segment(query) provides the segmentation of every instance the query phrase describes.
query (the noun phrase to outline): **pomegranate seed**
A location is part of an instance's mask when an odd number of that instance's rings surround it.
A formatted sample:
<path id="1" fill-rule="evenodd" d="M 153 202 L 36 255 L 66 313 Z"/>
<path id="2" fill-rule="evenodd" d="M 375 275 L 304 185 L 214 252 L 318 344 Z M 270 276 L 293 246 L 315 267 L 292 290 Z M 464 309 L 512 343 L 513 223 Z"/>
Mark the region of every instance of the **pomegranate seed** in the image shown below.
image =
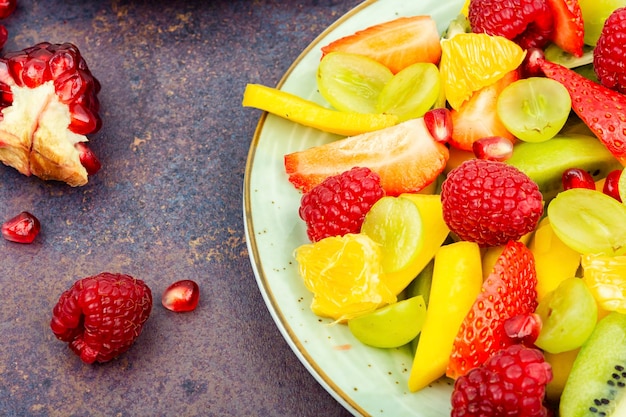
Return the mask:
<path id="1" fill-rule="evenodd" d="M 511 157 L 513 152 L 513 144 L 510 140 L 500 136 L 493 136 L 479 139 L 472 144 L 473 154 L 479 159 L 484 159 L 502 162 Z"/>
<path id="2" fill-rule="evenodd" d="M 569 168 L 563 172 L 562 177 L 562 181 L 563 189 L 566 190 L 574 188 L 585 188 L 595 190 L 596 188 L 594 179 L 588 171 L 578 168 Z"/>
<path id="3" fill-rule="evenodd" d="M 607 176 L 604 183 L 603 189 L 603 193 L 612 197 L 621 202 L 621 198 L 619 194 L 619 189 L 618 185 L 619 181 L 622 171 L 621 169 L 617 169 L 610 172 Z"/>
<path id="4" fill-rule="evenodd" d="M 4 223 L 1 228 L 1 232 L 4 238 L 9 241 L 28 244 L 33 242 L 40 230 L 40 222 L 35 216 L 26 211 L 24 211 Z"/>
<path id="5" fill-rule="evenodd" d="M 435 108 L 437 109 L 432 109 L 426 112 L 423 117 L 425 124 L 433 138 L 438 142 L 445 143 L 451 138 L 453 129 L 452 126 L 452 121 L 450 111 L 446 108 Z"/>
<path id="6" fill-rule="evenodd" d="M 521 69 L 521 74 L 523 78 L 538 76 L 543 76 L 543 72 L 538 64 L 538 60 L 545 58 L 544 52 L 541 48 L 528 48 L 526 56 L 520 67 Z"/>
<path id="7" fill-rule="evenodd" d="M 6 42 L 8 39 L 8 31 L 4 25 L 0 25 L 0 49 L 2 49 L 6 43 Z"/>
<path id="8" fill-rule="evenodd" d="M 92 175 L 99 171 L 101 164 L 93 151 L 83 142 L 76 142 L 75 147 L 79 152 L 79 158 L 81 163 L 86 170 L 88 175 Z"/>
<path id="9" fill-rule="evenodd" d="M 518 343 L 522 343 L 528 346 L 533 346 L 540 332 L 542 325 L 541 317 L 535 313 L 528 314 L 523 314 L 511 317 L 504 322 L 504 331 L 509 338 Z"/>
<path id="10" fill-rule="evenodd" d="M 3 19 L 7 17 L 12 14 L 15 9 L 17 5 L 17 0 L 0 0 L 0 19 Z"/>
<path id="11" fill-rule="evenodd" d="M 197 306 L 199 301 L 199 287 L 197 283 L 191 280 L 180 280 L 170 285 L 164 292 L 162 296 L 162 303 L 165 308 L 175 312 L 186 312 L 194 310 Z"/>

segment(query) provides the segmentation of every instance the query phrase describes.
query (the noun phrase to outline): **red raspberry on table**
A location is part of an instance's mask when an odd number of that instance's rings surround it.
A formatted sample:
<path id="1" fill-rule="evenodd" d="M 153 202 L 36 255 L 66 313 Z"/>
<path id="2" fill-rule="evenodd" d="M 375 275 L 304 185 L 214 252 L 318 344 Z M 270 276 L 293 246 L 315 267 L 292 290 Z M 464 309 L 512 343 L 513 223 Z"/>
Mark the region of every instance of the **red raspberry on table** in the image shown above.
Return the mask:
<path id="1" fill-rule="evenodd" d="M 468 18 L 473 33 L 484 33 L 501 36 L 513 41 L 525 49 L 533 47 L 541 48 L 549 43 L 553 28 L 553 13 L 545 0 L 471 0 L 468 10 Z"/>
<path id="2" fill-rule="evenodd" d="M 552 380 L 552 371 L 550 366 L 545 360 L 541 351 L 520 344 L 516 344 L 497 352 L 492 356 L 481 366 L 472 370 L 455 381 L 453 393 L 451 399 L 453 409 L 450 417 L 500 417 L 505 416 L 516 417 L 543 417 L 548 416 L 548 411 L 543 404 L 546 384 Z"/>
<path id="3" fill-rule="evenodd" d="M 53 332 L 58 339 L 69 343 L 69 347 L 86 363 L 107 362 L 128 350 L 141 332 L 144 324 L 148 318 L 152 307 L 152 296 L 150 288 L 142 281 L 127 275 L 104 272 L 97 275 L 78 280 L 66 291 L 60 297 L 54 308 L 50 325 Z"/>
<path id="4" fill-rule="evenodd" d="M 341 236 L 346 234 L 359 232 L 365 216 L 374 203 L 384 196 L 384 191 L 382 187 L 379 175 L 365 167 L 356 167 L 341 174 L 329 177 L 302 196 L 299 215 L 307 223 L 307 234 L 310 240 L 315 242 L 329 236 Z"/>
<path id="5" fill-rule="evenodd" d="M 473 159 L 465 162 L 450 172 L 442 185 L 441 196 L 444 220 L 452 232 L 463 240 L 475 242 L 483 247 L 504 245 L 510 240 L 516 240 L 534 229 L 543 212 L 543 197 L 537 185 L 525 174 L 515 167 L 496 161 Z"/>
<path id="6" fill-rule="evenodd" d="M 58 44 L 43 42 L 26 49 L 5 54 L 0 60 L 0 141 L 0 161 L 15 168 L 24 175 L 34 175 L 46 180 L 63 181 L 73 186 L 87 184 L 87 176 L 100 165 L 88 160 L 96 158 L 85 145 L 88 139 L 85 135 L 97 132 L 101 126 L 99 114 L 99 102 L 97 95 L 101 87 L 99 82 L 91 73 L 85 60 L 76 46 L 70 43 Z"/>
<path id="7" fill-rule="evenodd" d="M 600 82 L 606 87 L 618 91 L 622 93 L 626 93 L 626 45 L 624 42 L 626 35 L 626 7 L 613 11 L 611 15 L 606 20 L 599 38 L 593 52 L 594 58 L 593 62 L 594 70 Z"/>

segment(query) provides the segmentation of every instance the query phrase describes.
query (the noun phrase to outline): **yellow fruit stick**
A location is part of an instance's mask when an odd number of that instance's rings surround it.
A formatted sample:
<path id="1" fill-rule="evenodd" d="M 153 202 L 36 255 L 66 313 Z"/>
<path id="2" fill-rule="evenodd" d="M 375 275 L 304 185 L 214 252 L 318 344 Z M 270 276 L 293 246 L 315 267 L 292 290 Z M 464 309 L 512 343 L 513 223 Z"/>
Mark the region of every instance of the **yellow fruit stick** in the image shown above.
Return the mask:
<path id="1" fill-rule="evenodd" d="M 327 132 L 345 136 L 352 136 L 363 133 L 378 130 L 395 125 L 398 121 L 397 116 L 389 114 L 366 114 L 331 110 L 316 103 L 278 89 L 256 84 L 248 84 L 244 92 L 242 106 L 247 107 L 253 107 L 276 115 L 300 124 Z"/>
<path id="2" fill-rule="evenodd" d="M 425 320 L 418 343 L 408 382 L 409 390 L 417 391 L 425 387 L 445 374 L 449 359 L 458 330 L 465 317 L 470 310 L 482 286 L 482 270 L 480 248 L 473 242 L 460 241 L 441 247 L 435 256 L 431 290 Z"/>

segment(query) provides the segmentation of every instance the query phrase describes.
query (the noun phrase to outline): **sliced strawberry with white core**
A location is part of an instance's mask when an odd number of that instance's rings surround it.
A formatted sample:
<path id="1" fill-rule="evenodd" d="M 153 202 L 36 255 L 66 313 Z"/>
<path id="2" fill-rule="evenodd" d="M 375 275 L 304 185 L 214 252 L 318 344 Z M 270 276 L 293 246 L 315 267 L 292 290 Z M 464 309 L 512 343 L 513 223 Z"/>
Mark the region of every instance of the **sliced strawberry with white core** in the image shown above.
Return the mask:
<path id="1" fill-rule="evenodd" d="M 25 175 L 34 175 L 46 180 L 59 180 L 74 186 L 87 184 L 88 175 L 95 173 L 101 164 L 85 144 L 88 140 L 85 135 L 97 132 L 101 125 L 97 95 L 101 85 L 90 72 L 85 61 L 76 47 L 70 43 L 62 44 L 41 43 L 24 50 L 7 54 L 0 61 L 0 160 Z M 82 161 L 87 161 L 88 166 L 83 166 Z"/>

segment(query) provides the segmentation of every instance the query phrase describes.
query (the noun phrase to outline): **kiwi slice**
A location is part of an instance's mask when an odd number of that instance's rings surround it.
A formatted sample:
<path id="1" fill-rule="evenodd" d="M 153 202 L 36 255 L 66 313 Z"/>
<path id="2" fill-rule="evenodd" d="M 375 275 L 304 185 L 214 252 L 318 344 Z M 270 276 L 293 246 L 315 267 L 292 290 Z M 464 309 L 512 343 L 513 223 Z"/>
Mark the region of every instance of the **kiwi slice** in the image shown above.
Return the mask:
<path id="1" fill-rule="evenodd" d="M 552 199 L 558 192 L 562 191 L 562 173 L 569 168 L 579 168 L 588 171 L 597 180 L 604 178 L 612 170 L 622 168 L 621 165 L 598 139 L 592 136 L 571 133 L 573 134 L 560 134 L 545 142 L 535 143 L 524 142 L 516 145 L 512 157 L 505 162 L 516 167 L 529 176 L 539 187 L 546 202 Z"/>
<path id="2" fill-rule="evenodd" d="M 626 415 L 626 353 L 626 315 L 616 312 L 612 312 L 598 322 L 592 334 L 582 347 L 574 362 L 562 394 L 559 411 L 561 416 L 576 417 L 622 416 Z"/>

